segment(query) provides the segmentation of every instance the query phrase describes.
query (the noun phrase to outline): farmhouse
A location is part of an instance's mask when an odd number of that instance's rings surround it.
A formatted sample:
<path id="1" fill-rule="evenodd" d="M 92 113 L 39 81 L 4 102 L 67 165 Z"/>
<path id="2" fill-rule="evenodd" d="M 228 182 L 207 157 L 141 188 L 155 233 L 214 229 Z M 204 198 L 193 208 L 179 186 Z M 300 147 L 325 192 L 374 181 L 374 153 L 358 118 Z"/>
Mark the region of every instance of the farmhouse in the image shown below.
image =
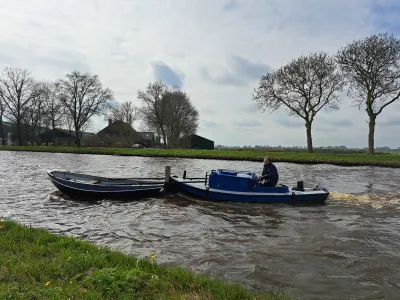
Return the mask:
<path id="1" fill-rule="evenodd" d="M 129 124 L 119 120 L 113 121 L 109 118 L 109 125 L 97 133 L 97 135 L 101 144 L 108 147 L 132 147 L 133 144 L 139 144 L 146 145 L 146 140 L 135 130 Z"/>

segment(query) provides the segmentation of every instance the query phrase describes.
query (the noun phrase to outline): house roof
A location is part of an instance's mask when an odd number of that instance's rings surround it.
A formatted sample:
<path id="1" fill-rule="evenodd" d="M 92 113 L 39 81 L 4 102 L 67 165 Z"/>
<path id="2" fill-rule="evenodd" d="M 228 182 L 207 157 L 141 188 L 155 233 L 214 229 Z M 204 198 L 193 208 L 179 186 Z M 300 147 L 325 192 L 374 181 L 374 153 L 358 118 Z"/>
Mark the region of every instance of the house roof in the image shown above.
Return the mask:
<path id="1" fill-rule="evenodd" d="M 55 129 L 55 136 L 59 138 L 69 138 L 73 139 L 75 138 L 73 135 L 69 134 L 63 130 L 57 129 Z M 51 140 L 53 136 L 53 130 L 49 130 L 47 131 L 42 133 L 37 136 L 39 136 L 43 139 L 46 137 Z"/>
<path id="2" fill-rule="evenodd" d="M 205 140 L 212 142 L 215 142 L 211 140 L 195 134 L 192 134 L 185 136 L 180 139 L 187 139 L 193 137 L 197 137 L 202 139 Z"/>
<path id="3" fill-rule="evenodd" d="M 146 140 L 153 140 L 154 138 L 154 132 L 137 132 Z"/>
<path id="4" fill-rule="evenodd" d="M 111 125 L 109 125 L 97 133 L 98 136 L 112 135 L 123 136 L 128 136 L 137 142 L 144 141 L 144 138 L 135 130 L 129 124 L 119 120 L 115 120 Z"/>
<path id="5" fill-rule="evenodd" d="M 61 131 L 67 134 L 69 134 L 71 131 L 71 135 L 75 137 L 75 131 L 74 129 L 70 130 L 62 128 L 56 128 L 57 131 Z M 15 128 L 16 126 L 16 124 L 11 122 L 3 122 L 3 126 L 5 126 L 9 127 L 9 129 Z M 38 129 L 41 135 L 47 131 L 52 130 L 49 128 L 45 128 L 47 127 L 40 126 Z M 83 132 L 83 136 L 87 136 L 94 135 L 97 133 L 89 132 Z"/>

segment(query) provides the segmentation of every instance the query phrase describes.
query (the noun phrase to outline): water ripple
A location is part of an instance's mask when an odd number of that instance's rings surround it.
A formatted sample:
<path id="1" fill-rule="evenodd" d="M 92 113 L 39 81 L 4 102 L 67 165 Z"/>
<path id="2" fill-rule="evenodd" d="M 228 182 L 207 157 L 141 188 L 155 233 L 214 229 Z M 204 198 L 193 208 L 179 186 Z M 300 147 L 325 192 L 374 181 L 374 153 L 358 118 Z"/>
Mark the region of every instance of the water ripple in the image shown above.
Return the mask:
<path id="1" fill-rule="evenodd" d="M 311 186 L 319 182 L 326 184 L 333 192 L 326 206 L 305 206 L 297 207 L 279 204 L 269 205 L 237 203 L 216 203 L 204 201 L 181 195 L 167 195 L 129 202 L 103 200 L 91 202 L 82 202 L 70 199 L 56 190 L 47 177 L 46 170 L 67 170 L 113 177 L 163 176 L 164 165 L 173 165 L 172 171 L 180 175 L 186 169 L 189 177 L 202 177 L 213 168 L 245 169 L 260 172 L 262 168 L 261 163 L 227 161 L 163 158 L 119 157 L 115 156 L 12 152 L 0 151 L 0 216 L 15 218 L 38 227 L 42 227 L 56 233 L 83 238 L 99 245 L 107 246 L 142 257 L 155 250 L 158 262 L 173 266 L 192 267 L 195 271 L 239 282 L 256 289 L 285 288 L 306 299 L 398 299 L 400 271 L 400 219 L 398 214 L 400 210 L 400 170 L 369 167 L 342 167 L 327 165 L 316 165 L 308 166 L 283 163 L 277 163 L 282 182 L 295 185 L 297 180 L 304 180 L 306 186 Z"/>

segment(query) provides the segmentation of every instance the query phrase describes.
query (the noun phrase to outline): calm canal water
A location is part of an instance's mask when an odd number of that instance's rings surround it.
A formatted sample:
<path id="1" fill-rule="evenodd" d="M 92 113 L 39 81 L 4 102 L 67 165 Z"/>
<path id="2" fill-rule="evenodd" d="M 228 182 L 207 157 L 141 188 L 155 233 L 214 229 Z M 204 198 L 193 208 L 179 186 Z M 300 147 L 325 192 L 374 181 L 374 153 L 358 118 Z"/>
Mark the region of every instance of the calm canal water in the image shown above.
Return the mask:
<path id="1" fill-rule="evenodd" d="M 148 256 L 151 251 L 155 251 L 159 263 L 193 268 L 208 275 L 215 275 L 234 282 L 240 282 L 254 289 L 286 289 L 305 299 L 400 299 L 400 200 L 400 170 L 371 167 L 342 167 L 327 165 L 300 165 L 276 162 L 282 182 L 294 186 L 299 179 L 311 185 L 321 182 L 328 186 L 333 195 L 325 206 L 296 206 L 261 204 L 222 204 L 196 200 L 182 196 L 165 195 L 136 202 L 114 202 L 105 200 L 94 203 L 83 203 L 62 197 L 47 178 L 46 170 L 66 170 L 113 177 L 164 176 L 164 165 L 171 165 L 173 174 L 181 175 L 186 169 L 189 177 L 201 177 L 214 168 L 228 168 L 261 172 L 263 163 L 207 160 L 127 157 L 69 154 L 32 153 L 0 151 L 0 216 L 9 217 L 58 233 L 81 237 L 100 245 L 106 245 L 140 257 Z"/>

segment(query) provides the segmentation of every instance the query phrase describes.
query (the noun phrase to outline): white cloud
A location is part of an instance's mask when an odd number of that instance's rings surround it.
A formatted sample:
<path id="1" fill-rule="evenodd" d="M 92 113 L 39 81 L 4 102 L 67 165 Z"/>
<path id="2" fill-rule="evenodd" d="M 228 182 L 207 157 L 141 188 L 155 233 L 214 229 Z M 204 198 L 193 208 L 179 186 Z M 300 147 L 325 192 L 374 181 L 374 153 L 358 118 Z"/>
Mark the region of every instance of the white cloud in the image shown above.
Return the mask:
<path id="1" fill-rule="evenodd" d="M 294 145 L 306 145 L 305 129 L 299 121 L 281 112 L 261 114 L 255 110 L 250 96 L 257 84 L 257 74 L 266 68 L 277 68 L 298 56 L 314 51 L 324 50 L 332 54 L 347 42 L 373 33 L 378 29 L 373 22 L 377 17 L 373 10 L 376 2 L 371 0 L 335 1 L 301 0 L 245 0 L 241 1 L 181 0 L 167 1 L 157 0 L 125 0 L 107 1 L 103 0 L 81 1 L 14 0 L 1 2 L 0 19 L 1 32 L 0 41 L 0 68 L 9 65 L 28 68 L 37 78 L 56 79 L 75 69 L 92 72 L 99 75 L 102 82 L 114 90 L 118 101 L 136 100 L 137 90 L 144 89 L 148 83 L 155 80 L 154 62 L 162 63 L 168 69 L 184 75 L 183 89 L 188 92 L 200 112 L 200 123 L 199 134 L 211 139 L 218 144 L 241 145 L 247 144 Z M 317 117 L 313 130 L 314 145 L 343 145 L 362 147 L 367 144 L 367 128 L 365 111 L 350 107 L 344 98 L 341 111 L 330 113 L 322 112 Z M 399 128 L 392 120 L 399 111 L 400 105 L 396 105 L 383 112 L 378 118 L 375 144 L 396 147 L 400 145 L 393 137 Z M 94 121 L 97 128 L 105 126 L 107 122 L 99 118 Z M 351 121 L 351 126 L 333 126 L 334 122 Z M 385 1 L 380 0 L 380 5 L 385 5 Z"/>

